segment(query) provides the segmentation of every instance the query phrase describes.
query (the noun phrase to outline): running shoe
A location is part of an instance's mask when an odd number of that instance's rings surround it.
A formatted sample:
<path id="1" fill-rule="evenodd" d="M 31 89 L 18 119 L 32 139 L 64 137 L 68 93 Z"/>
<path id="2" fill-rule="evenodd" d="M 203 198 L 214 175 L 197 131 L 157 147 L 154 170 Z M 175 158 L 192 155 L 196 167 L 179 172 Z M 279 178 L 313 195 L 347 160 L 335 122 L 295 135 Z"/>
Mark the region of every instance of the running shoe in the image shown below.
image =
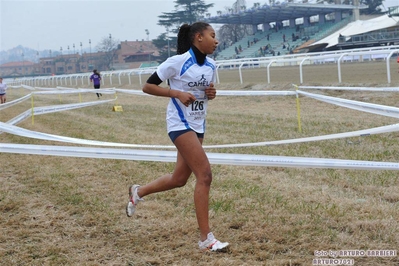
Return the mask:
<path id="1" fill-rule="evenodd" d="M 136 207 L 139 202 L 144 200 L 138 196 L 137 191 L 140 186 L 138 185 L 131 185 L 133 186 L 129 187 L 129 201 L 126 206 L 126 213 L 128 217 L 130 217 L 134 214 Z"/>
<path id="2" fill-rule="evenodd" d="M 209 234 L 208 232 L 207 239 L 204 241 L 200 241 L 198 242 L 200 250 L 205 251 L 221 252 L 225 251 L 227 247 L 230 244 L 227 242 L 221 242 L 215 238 L 212 232 L 210 232 Z"/>

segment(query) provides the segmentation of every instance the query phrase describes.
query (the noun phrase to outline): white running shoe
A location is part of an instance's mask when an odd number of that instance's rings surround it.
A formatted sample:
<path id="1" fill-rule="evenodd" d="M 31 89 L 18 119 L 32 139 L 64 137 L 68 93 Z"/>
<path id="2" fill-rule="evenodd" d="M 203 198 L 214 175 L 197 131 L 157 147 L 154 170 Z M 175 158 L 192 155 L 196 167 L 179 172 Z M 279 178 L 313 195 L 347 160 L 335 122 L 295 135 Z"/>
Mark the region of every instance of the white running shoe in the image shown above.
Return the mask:
<path id="1" fill-rule="evenodd" d="M 227 246 L 230 244 L 228 242 L 224 242 L 224 243 L 217 240 L 214 236 L 212 232 L 210 232 L 209 234 L 208 232 L 207 239 L 204 241 L 200 241 L 198 242 L 200 250 L 205 251 L 215 251 L 213 252 L 221 251 L 225 251 Z"/>
<path id="2" fill-rule="evenodd" d="M 131 217 L 135 212 L 136 207 L 139 201 L 143 201 L 145 199 L 140 198 L 137 193 L 137 191 L 140 186 L 138 185 L 131 185 L 133 186 L 129 187 L 129 201 L 126 206 L 126 213 L 128 217 Z"/>

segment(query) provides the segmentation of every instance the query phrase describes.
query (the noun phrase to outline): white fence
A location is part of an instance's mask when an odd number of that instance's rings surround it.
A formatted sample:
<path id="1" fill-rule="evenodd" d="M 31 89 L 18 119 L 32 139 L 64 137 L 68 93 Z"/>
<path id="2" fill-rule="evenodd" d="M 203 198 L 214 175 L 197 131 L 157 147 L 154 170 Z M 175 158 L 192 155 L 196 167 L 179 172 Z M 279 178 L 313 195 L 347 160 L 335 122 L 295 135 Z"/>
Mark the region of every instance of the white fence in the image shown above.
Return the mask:
<path id="1" fill-rule="evenodd" d="M 386 61 L 386 66 L 387 84 L 391 83 L 390 63 L 391 57 L 399 55 L 399 45 L 394 46 L 386 46 L 347 50 L 343 50 L 315 53 L 298 54 L 269 57 L 247 58 L 216 61 L 217 69 L 217 82 L 220 83 L 219 72 L 228 69 L 237 69 L 240 79 L 241 84 L 244 82 L 242 74 L 242 69 L 253 68 L 266 68 L 267 72 L 267 82 L 271 83 L 270 67 L 275 67 L 284 66 L 298 66 L 300 75 L 300 84 L 303 84 L 304 77 L 303 72 L 304 66 L 309 65 L 329 63 L 333 63 L 337 64 L 338 78 L 338 82 L 342 83 L 341 70 L 341 63 L 346 62 L 360 62 L 378 60 L 382 60 Z M 22 84 L 32 86 L 76 86 L 90 84 L 89 76 L 93 73 L 84 73 L 64 75 L 48 76 L 28 77 L 5 81 L 10 85 L 20 85 Z M 131 85 L 133 77 L 137 77 L 139 84 L 143 85 L 142 75 L 148 75 L 156 71 L 154 66 L 149 68 L 107 71 L 102 72 L 103 80 L 103 85 L 106 79 L 109 79 L 110 85 L 114 85 L 113 76 L 118 78 L 117 84 L 122 85 L 121 77 L 128 76 L 128 84 Z"/>
<path id="2" fill-rule="evenodd" d="M 242 70 L 246 68 L 266 68 L 267 72 L 267 79 L 268 83 L 271 83 L 270 67 L 275 66 L 298 66 L 300 75 L 300 84 L 303 84 L 303 69 L 304 65 L 331 63 L 337 63 L 338 78 L 338 82 L 342 83 L 341 68 L 341 62 L 362 62 L 367 61 L 382 60 L 386 61 L 387 84 L 391 83 L 390 65 L 390 61 L 393 55 L 399 54 L 399 46 L 381 46 L 383 47 L 364 48 L 360 49 L 344 50 L 326 52 L 302 54 L 269 57 L 251 58 L 217 61 L 218 75 L 220 70 L 227 68 L 230 69 L 238 69 L 241 85 L 243 82 Z M 219 74 L 217 78 L 218 83 L 220 83 Z"/>

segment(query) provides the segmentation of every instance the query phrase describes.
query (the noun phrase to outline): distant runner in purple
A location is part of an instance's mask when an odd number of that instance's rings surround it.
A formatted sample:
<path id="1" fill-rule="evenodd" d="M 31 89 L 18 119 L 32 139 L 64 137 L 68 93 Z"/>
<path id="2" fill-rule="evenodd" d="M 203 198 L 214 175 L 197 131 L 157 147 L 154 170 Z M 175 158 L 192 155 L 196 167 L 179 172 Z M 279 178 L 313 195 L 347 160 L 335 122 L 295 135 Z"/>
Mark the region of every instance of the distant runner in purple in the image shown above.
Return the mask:
<path id="1" fill-rule="evenodd" d="M 94 89 L 100 89 L 100 86 L 101 76 L 97 71 L 95 68 L 93 71 L 93 73 L 90 77 L 90 81 L 93 82 L 94 86 Z M 101 95 L 102 97 L 102 94 L 100 93 L 96 93 L 96 94 L 99 99 Z"/>

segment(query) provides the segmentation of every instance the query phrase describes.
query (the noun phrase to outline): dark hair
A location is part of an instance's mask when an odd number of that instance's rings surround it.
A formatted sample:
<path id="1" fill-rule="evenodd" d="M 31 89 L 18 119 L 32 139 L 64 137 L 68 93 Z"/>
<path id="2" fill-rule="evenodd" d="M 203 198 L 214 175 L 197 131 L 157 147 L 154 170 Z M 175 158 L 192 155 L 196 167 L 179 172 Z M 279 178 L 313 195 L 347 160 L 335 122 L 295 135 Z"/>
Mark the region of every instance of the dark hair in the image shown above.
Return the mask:
<path id="1" fill-rule="evenodd" d="M 182 25 L 179 30 L 177 37 L 177 54 L 182 54 L 188 51 L 190 48 L 194 40 L 194 37 L 196 33 L 202 33 L 206 28 L 210 26 L 210 24 L 203 22 L 196 22 L 190 25 L 186 24 Z"/>

